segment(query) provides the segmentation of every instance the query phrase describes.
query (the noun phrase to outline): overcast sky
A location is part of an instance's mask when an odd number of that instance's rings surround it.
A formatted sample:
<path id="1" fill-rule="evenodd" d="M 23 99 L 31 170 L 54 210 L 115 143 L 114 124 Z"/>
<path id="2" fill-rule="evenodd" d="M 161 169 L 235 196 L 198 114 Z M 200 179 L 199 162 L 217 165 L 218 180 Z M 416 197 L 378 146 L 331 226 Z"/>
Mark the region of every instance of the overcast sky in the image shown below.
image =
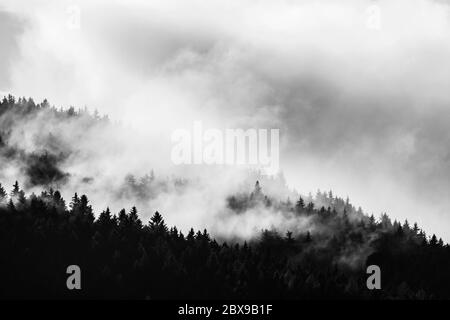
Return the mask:
<path id="1" fill-rule="evenodd" d="M 373 1 L 248 1 L 244 0 L 172 1 L 18 1 L 0 0 L 0 92 L 48 99 L 57 106 L 89 106 L 131 125 L 145 134 L 156 135 L 170 148 L 170 133 L 177 127 L 191 128 L 193 120 L 201 120 L 208 127 L 279 128 L 281 136 L 281 166 L 290 185 L 302 192 L 330 189 L 376 215 L 385 211 L 394 218 L 419 222 L 427 231 L 436 233 L 450 242 L 450 8 L 444 1 L 420 0 Z"/>

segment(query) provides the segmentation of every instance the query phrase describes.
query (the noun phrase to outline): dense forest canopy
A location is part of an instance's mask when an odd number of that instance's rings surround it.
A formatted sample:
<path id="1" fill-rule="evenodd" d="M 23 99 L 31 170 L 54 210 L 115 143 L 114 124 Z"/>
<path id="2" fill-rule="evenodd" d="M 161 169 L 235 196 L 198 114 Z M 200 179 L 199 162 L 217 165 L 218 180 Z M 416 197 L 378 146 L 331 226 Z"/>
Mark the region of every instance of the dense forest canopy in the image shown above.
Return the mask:
<path id="1" fill-rule="evenodd" d="M 312 217 L 322 228 L 334 228 L 332 233 L 310 232 L 294 235 L 291 231 L 281 234 L 275 230 L 262 230 L 259 237 L 246 242 L 217 241 L 205 230 L 191 230 L 185 235 L 176 228 L 167 226 L 162 215 L 156 211 L 148 223 L 142 223 L 135 207 L 112 214 L 108 207 L 96 217 L 86 196 L 75 194 L 67 207 L 59 191 L 50 190 L 27 196 L 16 182 L 9 194 L 0 186 L 0 270 L 4 277 L 0 293 L 1 297 L 134 298 L 323 298 L 406 298 L 413 299 L 450 298 L 448 269 L 450 265 L 450 247 L 434 236 L 429 239 L 418 226 L 393 222 L 385 215 L 378 221 L 372 216 L 348 215 L 345 209 L 340 213 L 334 208 L 316 208 L 301 198 L 294 204 L 284 204 L 297 215 Z M 76 292 L 67 291 L 65 284 L 65 268 L 73 264 L 79 265 L 83 271 L 83 290 Z M 383 272 L 383 289 L 375 292 L 367 289 L 365 267 L 370 264 L 378 264 Z M 244 202 L 248 205 L 267 205 L 267 199 L 257 185 Z"/>
<path id="2" fill-rule="evenodd" d="M 76 119 L 88 128 L 109 123 L 108 118 L 90 114 L 85 110 L 59 110 L 49 105 L 47 101 L 37 104 L 31 99 L 8 97 L 0 101 L 0 157 L 4 167 L 13 162 L 18 176 L 25 179 L 10 186 L 0 184 L 0 271 L 4 278 L 0 291 L 0 297 L 150 298 L 367 298 L 408 298 L 413 299 L 450 298 L 450 247 L 435 235 L 429 236 L 415 223 L 392 221 L 385 213 L 378 217 L 365 214 L 361 208 L 355 208 L 348 199 L 339 198 L 330 191 L 302 196 L 292 191 L 286 199 L 265 191 L 269 180 L 253 180 L 254 186 L 229 194 L 225 200 L 224 221 L 244 221 L 267 220 L 270 226 L 249 237 L 211 233 L 207 230 L 182 229 L 177 226 L 167 226 L 163 216 L 169 212 L 139 212 L 136 207 L 114 213 L 108 208 L 96 213 L 86 195 L 74 194 L 70 200 L 63 199 L 62 192 L 71 176 L 60 164 L 77 151 L 54 134 L 36 135 L 32 149 L 20 142 L 27 135 L 13 130 L 17 122 L 36 117 L 50 117 L 65 121 Z M 160 179 L 152 172 L 140 178 L 128 174 L 119 188 L 112 190 L 118 202 L 131 198 L 139 202 L 155 198 L 162 193 L 172 192 L 176 200 L 192 182 L 180 178 Z M 67 265 L 78 264 L 83 271 L 83 291 L 69 292 L 65 284 Z M 382 271 L 382 290 L 371 291 L 366 288 L 366 265 L 378 264 Z M 84 186 L 88 187 L 94 177 L 83 177 Z M 28 193 L 24 191 L 38 186 L 44 191 Z M 148 221 L 141 218 L 142 213 L 151 217 Z"/>

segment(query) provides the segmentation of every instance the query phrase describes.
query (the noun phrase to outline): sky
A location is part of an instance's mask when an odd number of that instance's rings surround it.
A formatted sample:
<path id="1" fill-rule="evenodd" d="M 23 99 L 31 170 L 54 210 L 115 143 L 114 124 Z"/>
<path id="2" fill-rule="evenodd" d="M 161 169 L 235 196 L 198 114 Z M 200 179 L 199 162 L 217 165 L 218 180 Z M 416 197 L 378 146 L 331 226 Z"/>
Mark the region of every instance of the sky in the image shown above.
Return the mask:
<path id="1" fill-rule="evenodd" d="M 142 162 L 153 160 L 160 168 L 170 161 L 171 133 L 178 128 L 192 128 L 193 121 L 200 121 L 209 128 L 276 128 L 280 130 L 280 165 L 289 185 L 303 193 L 331 189 L 343 198 L 348 195 L 354 204 L 377 216 L 383 211 L 400 220 L 417 221 L 420 225 L 450 242 L 450 6 L 444 1 L 427 0 L 369 1 L 287 1 L 228 0 L 150 1 L 44 1 L 0 0 L 0 93 L 31 97 L 38 101 L 45 98 L 57 106 L 86 106 L 130 127 L 145 138 L 139 145 Z"/>

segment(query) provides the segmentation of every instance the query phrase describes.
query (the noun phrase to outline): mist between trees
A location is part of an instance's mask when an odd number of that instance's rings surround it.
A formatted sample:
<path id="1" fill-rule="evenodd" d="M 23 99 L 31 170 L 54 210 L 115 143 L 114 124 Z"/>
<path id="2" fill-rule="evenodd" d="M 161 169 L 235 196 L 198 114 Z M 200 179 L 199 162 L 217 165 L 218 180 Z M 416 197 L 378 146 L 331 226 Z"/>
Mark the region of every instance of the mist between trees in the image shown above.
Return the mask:
<path id="1" fill-rule="evenodd" d="M 31 100 L 7 97 L 0 104 L 2 178 L 23 180 L 23 190 L 17 181 L 10 192 L 4 183 L 0 189 L 0 233 L 1 271 L 6 280 L 0 291 L 2 297 L 42 297 L 181 298 L 327 298 L 449 298 L 450 281 L 447 271 L 450 264 L 450 248 L 435 236 L 429 237 L 418 226 L 391 220 L 386 214 L 376 218 L 330 192 L 318 192 L 314 195 L 303 196 L 287 189 L 281 177 L 269 177 L 253 173 L 224 189 L 218 178 L 206 185 L 196 180 L 179 178 L 158 178 L 154 172 L 140 178 L 117 170 L 116 184 L 106 187 L 106 178 L 100 183 L 95 175 L 81 174 L 88 165 L 80 162 L 93 160 L 91 167 L 96 165 L 94 148 L 88 148 L 84 140 L 97 132 L 97 144 L 112 126 L 107 118 L 72 109 L 60 110 L 50 107 L 46 101 L 37 105 Z M 79 265 L 83 271 L 83 291 L 67 292 L 65 285 L 65 267 L 73 264 Z M 88 194 L 91 190 L 96 199 L 107 194 L 115 206 L 122 204 L 131 210 L 119 209 L 113 214 L 110 209 L 95 210 L 86 196 L 73 193 L 73 189 Z M 366 288 L 366 265 L 378 264 L 382 271 L 382 291 L 372 292 Z M 46 129 L 38 127 L 43 118 L 53 124 Z M 212 228 L 197 228 L 202 220 Z M 208 205 L 204 192 L 212 196 Z M 164 221 L 170 216 L 171 224 Z M 70 135 L 63 133 L 70 128 Z M 28 130 L 23 130 L 25 122 Z M 68 192 L 70 201 L 66 202 Z"/>

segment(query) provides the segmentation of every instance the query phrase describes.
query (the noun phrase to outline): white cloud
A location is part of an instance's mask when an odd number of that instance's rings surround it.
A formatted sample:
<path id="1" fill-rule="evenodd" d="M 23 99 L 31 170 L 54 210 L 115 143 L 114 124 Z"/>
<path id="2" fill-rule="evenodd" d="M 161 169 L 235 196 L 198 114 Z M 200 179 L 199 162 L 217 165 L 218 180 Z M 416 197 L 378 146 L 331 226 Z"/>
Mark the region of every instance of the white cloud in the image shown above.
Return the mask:
<path id="1" fill-rule="evenodd" d="M 146 138 L 139 142 L 140 158 L 131 162 L 136 167 L 151 158 L 163 164 L 166 159 L 155 158 L 154 150 L 163 150 L 159 154 L 168 154 L 172 129 L 183 127 L 189 128 L 194 120 L 200 120 L 212 127 L 223 128 L 227 126 L 281 128 L 282 145 L 281 163 L 291 184 L 305 191 L 317 188 L 333 188 L 341 194 L 348 194 L 369 211 L 387 211 L 395 217 L 422 221 L 424 226 L 449 238 L 450 216 L 442 216 L 441 211 L 450 204 L 446 196 L 450 187 L 448 156 L 450 113 L 450 59 L 449 7 L 441 2 L 425 0 L 377 1 L 349 1 L 338 3 L 334 1 L 167 1 L 39 1 L 32 4 L 21 1 L 4 1 L 4 8 L 27 21 L 24 32 L 17 38 L 20 54 L 11 62 L 9 87 L 3 89 L 21 95 L 45 98 L 58 105 L 88 105 L 134 126 Z M 80 29 L 67 28 L 67 7 L 71 5 L 80 5 Z M 375 30 L 367 27 L 369 5 L 380 7 L 380 28 Z M 425 210 L 430 213 L 423 219 Z"/>

